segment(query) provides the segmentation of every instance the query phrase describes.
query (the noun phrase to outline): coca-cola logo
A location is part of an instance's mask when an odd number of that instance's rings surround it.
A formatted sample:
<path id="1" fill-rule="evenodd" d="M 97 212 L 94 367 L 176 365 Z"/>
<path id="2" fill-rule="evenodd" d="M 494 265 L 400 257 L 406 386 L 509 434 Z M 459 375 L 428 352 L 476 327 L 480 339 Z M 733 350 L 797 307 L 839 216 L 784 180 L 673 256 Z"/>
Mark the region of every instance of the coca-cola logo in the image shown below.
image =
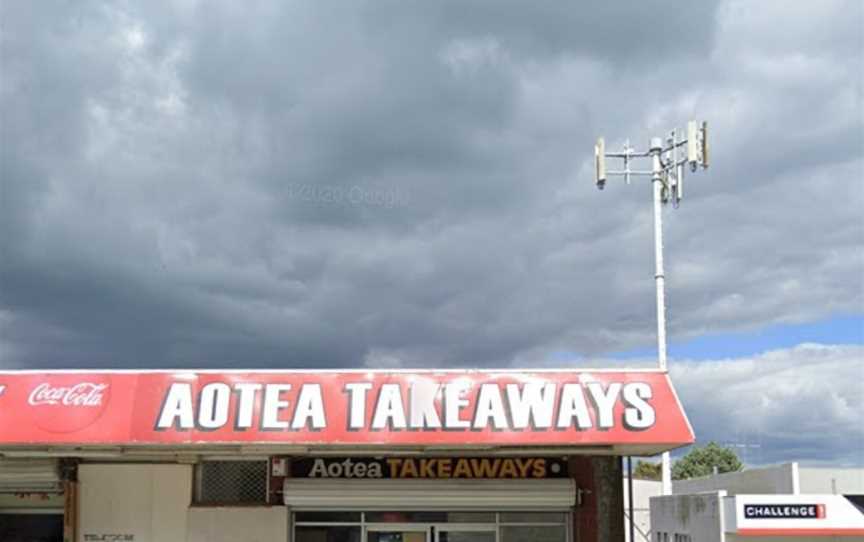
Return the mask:
<path id="1" fill-rule="evenodd" d="M 87 382 L 65 387 L 54 387 L 47 383 L 43 383 L 33 389 L 28 399 L 29 405 L 55 405 L 89 407 L 100 407 L 103 403 L 104 392 L 108 389 L 108 384 L 99 384 Z"/>
<path id="2" fill-rule="evenodd" d="M 84 380 L 80 375 L 66 374 L 64 375 L 51 375 L 36 381 L 26 398 L 27 404 L 30 406 L 34 423 L 42 429 L 54 433 L 69 433 L 79 431 L 90 426 L 100 418 L 109 407 L 111 387 L 109 375 L 90 375 Z"/>

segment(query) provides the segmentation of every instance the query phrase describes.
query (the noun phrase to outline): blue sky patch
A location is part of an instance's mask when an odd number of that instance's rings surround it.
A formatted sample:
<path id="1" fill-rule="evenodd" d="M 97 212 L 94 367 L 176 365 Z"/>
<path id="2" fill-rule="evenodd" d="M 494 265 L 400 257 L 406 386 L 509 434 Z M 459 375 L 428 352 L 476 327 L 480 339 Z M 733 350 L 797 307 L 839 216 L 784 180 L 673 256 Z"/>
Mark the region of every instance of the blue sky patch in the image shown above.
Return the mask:
<path id="1" fill-rule="evenodd" d="M 793 347 L 802 343 L 816 343 L 834 345 L 864 345 L 864 315 L 839 315 L 819 321 L 799 324 L 778 324 L 747 332 L 711 334 L 686 341 L 669 341 L 668 354 L 669 358 L 703 360 L 741 357 L 755 355 L 772 350 Z M 656 347 L 650 347 L 612 353 L 608 357 L 620 359 L 649 358 L 656 355 Z"/>

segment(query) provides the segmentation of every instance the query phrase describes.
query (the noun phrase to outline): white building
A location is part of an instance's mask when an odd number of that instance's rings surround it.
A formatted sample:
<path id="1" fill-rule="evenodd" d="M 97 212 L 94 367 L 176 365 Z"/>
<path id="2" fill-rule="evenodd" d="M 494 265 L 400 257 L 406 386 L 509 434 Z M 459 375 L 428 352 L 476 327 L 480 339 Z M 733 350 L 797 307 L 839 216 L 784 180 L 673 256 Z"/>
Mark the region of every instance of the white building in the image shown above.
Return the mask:
<path id="1" fill-rule="evenodd" d="M 652 542 L 651 531 L 650 502 L 651 498 L 662 495 L 662 485 L 661 481 L 633 479 L 633 494 L 634 542 Z M 631 542 L 629 520 L 630 514 L 628 482 L 625 472 L 623 493 L 624 503 L 625 527 L 625 542 Z"/>
<path id="2" fill-rule="evenodd" d="M 833 469 L 799 468 L 796 462 L 779 466 L 675 482 L 672 496 L 658 496 L 650 498 L 650 523 L 653 542 L 733 542 L 747 540 L 795 542 L 833 540 L 848 542 L 864 540 L 864 469 Z"/>

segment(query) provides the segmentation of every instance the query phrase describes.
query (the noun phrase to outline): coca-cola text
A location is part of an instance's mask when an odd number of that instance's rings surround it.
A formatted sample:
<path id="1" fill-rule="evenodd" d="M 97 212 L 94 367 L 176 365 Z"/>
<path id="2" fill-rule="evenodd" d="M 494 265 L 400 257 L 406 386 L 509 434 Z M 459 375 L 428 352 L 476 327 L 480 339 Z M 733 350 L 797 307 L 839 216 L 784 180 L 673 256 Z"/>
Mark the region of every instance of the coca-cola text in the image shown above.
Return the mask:
<path id="1" fill-rule="evenodd" d="M 31 393 L 28 400 L 30 405 L 57 405 L 87 407 L 98 407 L 102 405 L 105 390 L 108 388 L 108 384 L 98 384 L 86 382 L 66 387 L 53 387 L 49 384 L 45 383 L 38 385 Z"/>

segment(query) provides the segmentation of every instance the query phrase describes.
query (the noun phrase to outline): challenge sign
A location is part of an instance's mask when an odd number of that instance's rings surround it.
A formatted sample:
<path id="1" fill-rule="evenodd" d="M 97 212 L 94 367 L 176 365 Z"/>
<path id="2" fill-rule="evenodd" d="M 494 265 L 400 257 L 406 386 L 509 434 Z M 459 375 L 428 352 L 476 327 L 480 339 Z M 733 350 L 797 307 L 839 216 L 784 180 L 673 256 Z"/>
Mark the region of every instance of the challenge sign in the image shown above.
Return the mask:
<path id="1" fill-rule="evenodd" d="M 337 372 L 214 372 L 68 372 L 57 373 L 15 372 L 0 373 L 0 380 L 6 388 L 0 413 L 0 448 L 4 444 L 151 444 L 286 443 L 308 446 L 394 445 L 399 446 L 619 446 L 637 453 L 651 453 L 692 443 L 694 436 L 665 373 L 656 371 L 622 372 L 499 371 Z M 433 467 L 418 466 L 418 471 L 427 472 Z M 517 464 L 512 468 L 534 470 Z"/>
<path id="2" fill-rule="evenodd" d="M 805 503 L 785 504 L 766 504 L 749 504 L 744 506 L 744 517 L 748 519 L 773 519 L 777 518 L 790 519 L 820 519 L 825 518 L 825 504 L 809 504 Z"/>
<path id="3" fill-rule="evenodd" d="M 294 459 L 291 464 L 291 472 L 293 478 L 305 478 L 430 479 L 530 479 L 567 478 L 567 463 L 561 459 L 540 457 L 433 457 L 424 458 L 404 457 L 372 458 L 328 458 Z"/>

